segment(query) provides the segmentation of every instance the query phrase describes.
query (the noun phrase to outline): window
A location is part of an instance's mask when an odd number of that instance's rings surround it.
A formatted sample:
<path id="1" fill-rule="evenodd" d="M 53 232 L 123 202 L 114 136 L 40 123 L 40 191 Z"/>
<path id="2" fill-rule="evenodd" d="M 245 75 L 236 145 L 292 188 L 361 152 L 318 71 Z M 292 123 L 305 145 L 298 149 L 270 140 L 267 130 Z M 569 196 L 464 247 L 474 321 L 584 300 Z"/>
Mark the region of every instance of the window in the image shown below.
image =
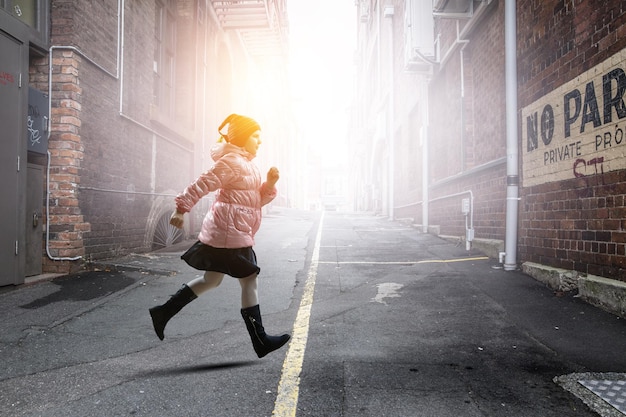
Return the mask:
<path id="1" fill-rule="evenodd" d="M 164 2 L 158 1 L 155 6 L 155 45 L 153 71 L 154 71 L 154 104 L 158 107 L 159 111 L 163 116 L 170 117 L 174 117 L 174 111 L 175 65 L 176 25 L 176 0 L 165 0 Z"/>
<path id="2" fill-rule="evenodd" d="M 39 0 L 0 0 L 0 7 L 4 8 L 9 13 L 14 17 L 18 19 L 32 28 L 38 29 L 38 18 Z"/>

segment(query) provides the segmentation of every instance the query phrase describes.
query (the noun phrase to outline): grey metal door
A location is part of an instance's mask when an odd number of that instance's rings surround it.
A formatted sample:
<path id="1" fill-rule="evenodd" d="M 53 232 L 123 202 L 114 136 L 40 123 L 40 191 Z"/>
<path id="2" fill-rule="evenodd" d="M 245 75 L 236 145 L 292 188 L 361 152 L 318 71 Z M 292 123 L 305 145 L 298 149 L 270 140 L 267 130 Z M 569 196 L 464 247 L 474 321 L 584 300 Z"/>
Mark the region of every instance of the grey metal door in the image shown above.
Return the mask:
<path id="1" fill-rule="evenodd" d="M 25 261 L 25 276 L 32 276 L 42 274 L 43 236 L 43 204 L 44 198 L 43 194 L 44 172 L 42 165 L 28 164 L 27 183 L 26 210 L 25 246 L 26 250 Z"/>
<path id="2" fill-rule="evenodd" d="M 20 74 L 22 70 L 22 44 L 2 31 L 0 33 L 0 179 L 0 238 L 0 285 L 18 284 L 24 281 L 20 275 L 19 259 L 19 241 L 22 234 L 23 226 L 20 222 L 19 207 L 21 199 L 19 195 L 18 160 L 19 155 L 20 137 L 23 131 L 19 125 L 26 122 L 23 116 L 22 105 L 23 101 L 20 89 Z M 23 161 L 24 169 L 27 161 Z"/>

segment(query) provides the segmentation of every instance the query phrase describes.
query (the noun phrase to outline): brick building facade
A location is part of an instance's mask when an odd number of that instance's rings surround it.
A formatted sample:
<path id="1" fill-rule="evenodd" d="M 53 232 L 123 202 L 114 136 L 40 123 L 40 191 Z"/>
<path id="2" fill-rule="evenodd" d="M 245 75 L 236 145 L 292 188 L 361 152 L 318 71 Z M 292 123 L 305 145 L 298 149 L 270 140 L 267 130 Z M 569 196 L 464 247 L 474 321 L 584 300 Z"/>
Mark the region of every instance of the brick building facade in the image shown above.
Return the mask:
<path id="1" fill-rule="evenodd" d="M 520 251 L 525 260 L 626 282 L 626 232 L 626 209 L 624 198 L 626 191 L 626 162 L 620 133 L 624 127 L 622 120 L 626 115 L 624 104 L 626 57 L 626 11 L 619 2 L 600 1 L 544 3 L 519 0 L 519 26 L 529 30 L 518 38 L 519 70 L 519 106 L 521 110 L 521 154 L 524 158 L 524 182 L 520 229 Z M 538 129 L 536 142 L 532 125 L 536 119 L 542 124 Z M 580 115 L 575 118 L 578 105 Z M 553 120 L 549 117 L 551 107 Z"/>
<path id="2" fill-rule="evenodd" d="M 514 228 L 516 257 L 515 266 L 559 289 L 577 289 L 585 299 L 619 314 L 626 315 L 626 257 L 625 220 L 626 160 L 624 152 L 626 69 L 626 11 L 620 2 L 598 1 L 542 1 L 518 0 L 515 4 L 516 42 L 516 54 L 517 100 L 507 102 L 506 41 L 507 25 L 504 0 L 423 2 L 416 0 L 395 0 L 384 2 L 361 0 L 357 3 L 359 77 L 353 124 L 359 128 L 354 140 L 369 151 L 361 160 L 359 188 L 371 191 L 371 199 L 357 200 L 357 208 L 372 209 L 393 218 L 408 218 L 425 230 L 469 242 L 495 257 L 508 256 L 507 235 Z M 517 148 L 513 155 L 508 148 L 507 107 L 516 109 Z M 513 228 L 507 222 L 509 186 L 519 186 L 519 200 Z M 511 154 L 519 166 L 518 175 L 509 175 Z"/>
<path id="3" fill-rule="evenodd" d="M 184 234 L 166 224 L 174 206 L 173 197 L 212 163 L 208 151 L 218 138 L 217 126 L 230 113 L 248 114 L 259 120 L 268 139 L 257 161 L 263 170 L 270 162 L 280 165 L 286 139 L 292 127 L 284 116 L 288 98 L 286 82 L 286 7 L 284 1 L 242 2 L 236 7 L 237 18 L 233 20 L 233 9 L 216 0 L 168 0 L 146 1 L 37 0 L 30 8 L 0 7 L 0 32 L 18 43 L 20 53 L 28 55 L 28 63 L 9 76 L 24 77 L 25 86 L 46 98 L 48 105 L 41 105 L 41 116 L 49 119 L 49 135 L 40 136 L 48 141 L 44 149 L 26 149 L 25 135 L 26 106 L 20 107 L 16 119 L 3 118 L 2 124 L 14 123 L 19 134 L 5 141 L 16 144 L 23 159 L 44 175 L 35 181 L 40 199 L 36 211 L 39 241 L 32 245 L 24 244 L 23 229 L 6 240 L 9 248 L 15 240 L 15 274 L 0 285 L 22 283 L 25 276 L 40 273 L 65 273 L 82 267 L 84 263 L 132 252 L 143 252 L 167 245 L 195 233 L 208 202 L 192 212 Z M 28 203 L 18 200 L 2 210 L 12 211 L 15 202 L 17 217 L 30 228 L 30 213 L 20 214 Z M 29 187 L 20 172 L 19 193 L 28 194 Z M 39 255 L 23 252 L 22 247 L 39 246 Z M 273 102 L 264 101 L 268 95 L 259 86 L 272 91 Z M 13 58 L 2 48 L 2 62 Z M 26 103 L 27 93 L 15 93 Z M 288 160 L 280 168 L 289 174 Z"/>

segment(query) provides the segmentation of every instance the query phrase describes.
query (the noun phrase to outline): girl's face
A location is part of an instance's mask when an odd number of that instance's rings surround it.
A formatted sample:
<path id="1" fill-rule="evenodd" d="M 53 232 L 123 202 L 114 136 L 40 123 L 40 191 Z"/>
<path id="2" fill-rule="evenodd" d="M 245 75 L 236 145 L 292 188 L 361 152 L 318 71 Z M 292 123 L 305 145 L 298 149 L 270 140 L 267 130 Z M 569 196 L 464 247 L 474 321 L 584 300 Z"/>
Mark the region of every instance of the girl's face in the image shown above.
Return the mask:
<path id="1" fill-rule="evenodd" d="M 244 149 L 248 152 L 254 156 L 256 156 L 259 145 L 262 143 L 260 137 L 260 130 L 258 130 L 253 133 L 250 136 L 244 145 Z"/>

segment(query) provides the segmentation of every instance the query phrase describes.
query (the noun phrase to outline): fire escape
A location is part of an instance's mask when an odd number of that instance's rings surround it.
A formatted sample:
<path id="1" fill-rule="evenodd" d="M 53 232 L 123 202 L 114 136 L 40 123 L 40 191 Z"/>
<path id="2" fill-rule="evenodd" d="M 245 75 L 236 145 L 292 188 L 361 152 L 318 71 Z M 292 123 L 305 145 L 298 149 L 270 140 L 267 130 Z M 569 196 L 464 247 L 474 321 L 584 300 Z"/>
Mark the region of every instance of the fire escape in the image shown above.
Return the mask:
<path id="1" fill-rule="evenodd" d="M 251 56 L 255 58 L 280 57 L 287 57 L 287 31 L 288 23 L 286 5 L 286 0 L 238 0 L 222 1 L 212 0 L 213 7 L 223 30 L 232 30 L 237 31 L 243 44 Z"/>

